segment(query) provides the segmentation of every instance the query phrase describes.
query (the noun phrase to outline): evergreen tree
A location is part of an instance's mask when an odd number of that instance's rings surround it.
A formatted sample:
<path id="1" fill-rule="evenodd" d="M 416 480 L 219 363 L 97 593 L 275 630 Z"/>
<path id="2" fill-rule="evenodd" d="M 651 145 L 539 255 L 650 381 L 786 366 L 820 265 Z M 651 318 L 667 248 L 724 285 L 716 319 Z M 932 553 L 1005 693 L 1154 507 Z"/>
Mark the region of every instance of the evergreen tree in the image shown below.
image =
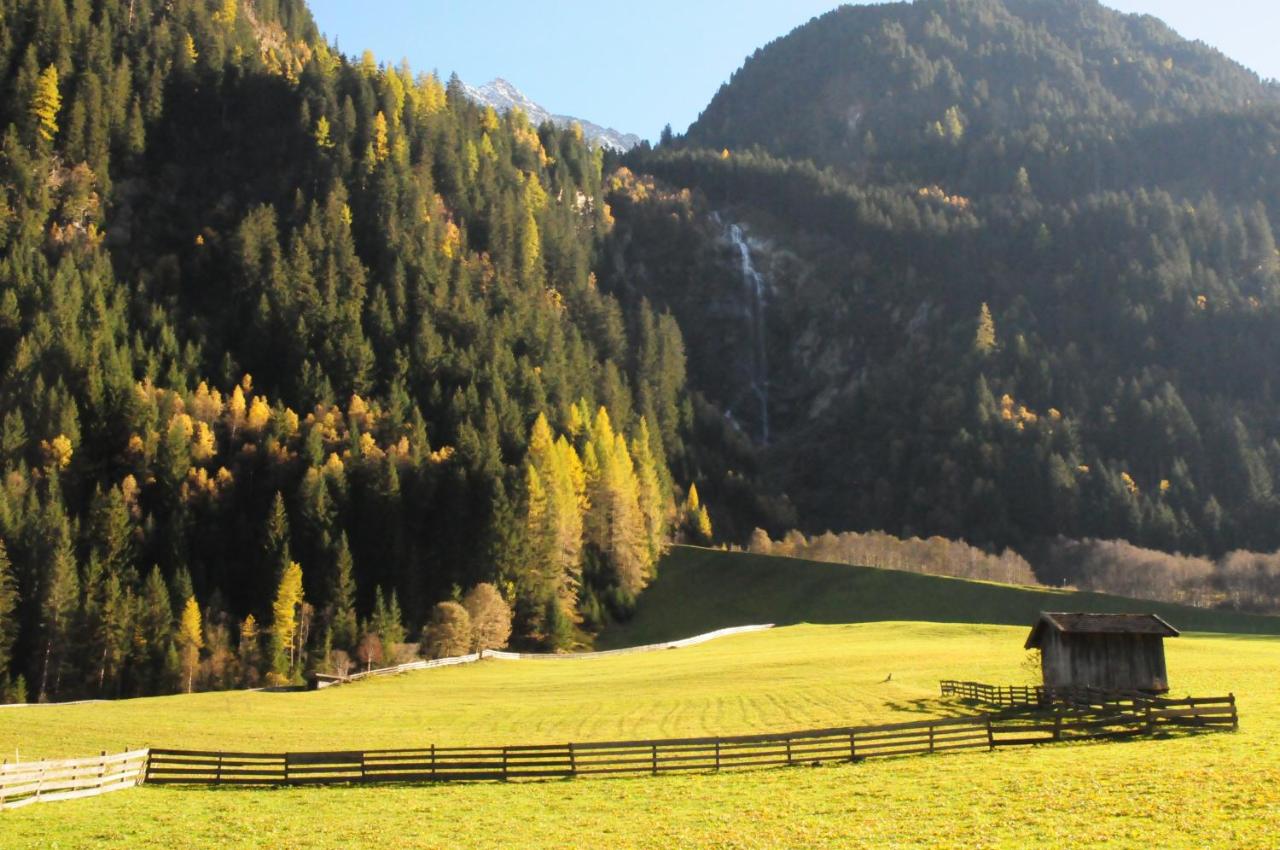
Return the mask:
<path id="1" fill-rule="evenodd" d="M 346 651 L 354 650 L 357 640 L 357 619 L 355 607 L 356 586 L 354 576 L 354 566 L 345 532 L 340 535 L 329 589 L 329 600 L 327 619 L 330 631 L 330 639 L 333 645 Z"/>
<path id="2" fill-rule="evenodd" d="M 3 539 L 0 539 L 0 672 L 7 677 L 11 659 L 11 652 L 19 630 L 16 617 L 18 602 L 18 594 L 16 581 Z"/>

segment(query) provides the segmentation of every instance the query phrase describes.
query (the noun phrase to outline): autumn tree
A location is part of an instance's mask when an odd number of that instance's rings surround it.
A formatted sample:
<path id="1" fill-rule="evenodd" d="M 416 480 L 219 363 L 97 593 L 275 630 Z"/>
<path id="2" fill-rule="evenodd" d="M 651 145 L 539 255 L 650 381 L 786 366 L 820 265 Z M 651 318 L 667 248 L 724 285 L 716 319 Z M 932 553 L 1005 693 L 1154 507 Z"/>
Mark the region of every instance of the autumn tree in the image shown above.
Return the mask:
<path id="1" fill-rule="evenodd" d="M 987 354 L 995 348 L 997 340 L 994 320 L 987 304 L 982 302 L 980 309 L 974 341 L 974 349 L 980 354 Z"/>
<path id="2" fill-rule="evenodd" d="M 303 602 L 302 577 L 301 567 L 295 562 L 290 562 L 281 575 L 272 609 L 273 616 L 270 641 L 271 671 L 278 683 L 286 682 L 292 678 L 296 668 L 297 649 L 295 639 L 298 626 L 299 609 Z"/>
<path id="3" fill-rule="evenodd" d="M 470 651 L 479 652 L 488 649 L 500 649 L 506 646 L 511 634 L 512 624 L 512 613 L 510 607 L 493 585 L 488 583 L 480 583 L 467 592 L 461 603 L 469 615 L 472 634 Z"/>
<path id="4" fill-rule="evenodd" d="M 186 692 L 191 693 L 193 689 L 195 673 L 199 666 L 200 652 L 204 645 L 203 630 L 200 609 L 193 595 L 186 600 L 179 622 L 176 641 L 180 657 Z"/>
<path id="5" fill-rule="evenodd" d="M 30 111 L 35 124 L 37 136 L 46 144 L 51 144 L 59 130 L 57 119 L 62 103 L 59 87 L 59 76 L 57 68 L 53 65 L 49 65 L 40 74 L 36 82 L 30 105 Z"/>
<path id="6" fill-rule="evenodd" d="M 466 654 L 472 649 L 472 629 L 469 613 L 461 604 L 450 601 L 436 603 L 432 609 L 430 617 L 424 630 L 422 642 L 424 654 L 432 658 L 456 657 Z"/>

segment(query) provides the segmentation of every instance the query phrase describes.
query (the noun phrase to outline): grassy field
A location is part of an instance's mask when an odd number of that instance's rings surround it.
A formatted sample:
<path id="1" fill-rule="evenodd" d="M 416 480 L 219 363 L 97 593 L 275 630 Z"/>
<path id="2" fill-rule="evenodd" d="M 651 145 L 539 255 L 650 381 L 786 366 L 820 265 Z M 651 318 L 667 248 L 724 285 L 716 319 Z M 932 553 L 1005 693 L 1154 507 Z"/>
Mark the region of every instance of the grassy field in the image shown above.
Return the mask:
<path id="1" fill-rule="evenodd" d="M 671 640 L 718 628 L 749 623 L 851 623 L 888 620 L 1023 625 L 1032 623 L 1040 611 L 1156 612 L 1181 629 L 1199 631 L 1280 634 L 1280 617 L 1251 616 L 1089 593 L 1014 586 L 896 571 L 680 546 L 674 548 L 661 562 L 657 580 L 642 594 L 637 614 L 630 622 L 608 629 L 596 643 L 602 649 Z"/>
<path id="2" fill-rule="evenodd" d="M 147 787 L 88 800 L 39 806 L 0 815 L 0 848 L 188 848 L 611 847 L 1025 847 L 1274 847 L 1280 824 L 1280 696 L 1276 692 L 1280 638 L 1196 634 L 1169 642 L 1169 668 L 1175 694 L 1238 694 L 1242 715 L 1241 732 L 1122 743 L 1089 743 L 735 774 L 476 785 L 222 791 Z M 29 755 L 79 754 L 140 743 L 260 749 L 578 740 L 630 736 L 724 733 L 906 719 L 956 711 L 937 699 L 937 679 L 956 677 L 1002 682 L 1026 681 L 1021 627 L 897 622 L 784 628 L 667 652 L 567 662 L 497 662 L 418 673 L 314 693 L 200 695 L 102 704 L 0 710 L 0 746 Z"/>

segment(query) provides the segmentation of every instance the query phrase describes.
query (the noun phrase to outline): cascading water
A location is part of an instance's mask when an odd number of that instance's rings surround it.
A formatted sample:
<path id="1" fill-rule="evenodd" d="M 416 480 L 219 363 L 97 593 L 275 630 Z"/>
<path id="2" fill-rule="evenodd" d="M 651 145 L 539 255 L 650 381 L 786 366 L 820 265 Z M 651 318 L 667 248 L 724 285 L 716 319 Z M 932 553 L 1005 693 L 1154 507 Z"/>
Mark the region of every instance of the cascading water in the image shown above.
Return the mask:
<path id="1" fill-rule="evenodd" d="M 766 337 L 766 319 L 765 315 L 766 283 L 764 278 L 754 266 L 748 241 L 739 225 L 730 223 L 726 231 L 729 240 L 738 251 L 742 278 L 747 291 L 748 305 L 747 315 L 751 340 L 750 389 L 758 404 L 762 443 L 767 445 L 770 437 L 769 422 L 769 382 Z"/>

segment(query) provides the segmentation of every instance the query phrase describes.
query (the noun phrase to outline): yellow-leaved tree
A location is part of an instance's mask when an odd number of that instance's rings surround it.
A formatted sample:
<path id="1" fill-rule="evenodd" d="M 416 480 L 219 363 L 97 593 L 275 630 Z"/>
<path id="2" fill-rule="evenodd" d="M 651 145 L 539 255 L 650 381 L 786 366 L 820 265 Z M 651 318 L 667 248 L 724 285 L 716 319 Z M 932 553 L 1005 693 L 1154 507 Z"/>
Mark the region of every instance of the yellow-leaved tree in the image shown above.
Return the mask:
<path id="1" fill-rule="evenodd" d="M 186 692 L 191 693 L 193 689 L 194 676 L 199 664 L 199 654 L 204 645 L 200 609 L 193 595 L 187 599 L 179 621 L 177 640 L 182 672 L 186 685 Z"/>
<path id="2" fill-rule="evenodd" d="M 296 662 L 294 640 L 297 631 L 299 610 L 303 602 L 302 571 L 299 563 L 290 561 L 283 571 L 272 608 L 273 618 L 271 633 L 272 679 L 281 683 L 290 679 Z"/>
<path id="3" fill-rule="evenodd" d="M 58 71 L 54 65 L 50 65 L 43 70 L 37 79 L 30 106 L 38 137 L 48 144 L 52 142 L 59 129 L 56 119 L 61 107 L 61 100 Z"/>
<path id="4" fill-rule="evenodd" d="M 994 349 L 996 345 L 996 333 L 994 321 L 989 306 L 985 302 L 981 304 L 974 343 L 975 350 L 982 354 L 986 354 Z"/>

